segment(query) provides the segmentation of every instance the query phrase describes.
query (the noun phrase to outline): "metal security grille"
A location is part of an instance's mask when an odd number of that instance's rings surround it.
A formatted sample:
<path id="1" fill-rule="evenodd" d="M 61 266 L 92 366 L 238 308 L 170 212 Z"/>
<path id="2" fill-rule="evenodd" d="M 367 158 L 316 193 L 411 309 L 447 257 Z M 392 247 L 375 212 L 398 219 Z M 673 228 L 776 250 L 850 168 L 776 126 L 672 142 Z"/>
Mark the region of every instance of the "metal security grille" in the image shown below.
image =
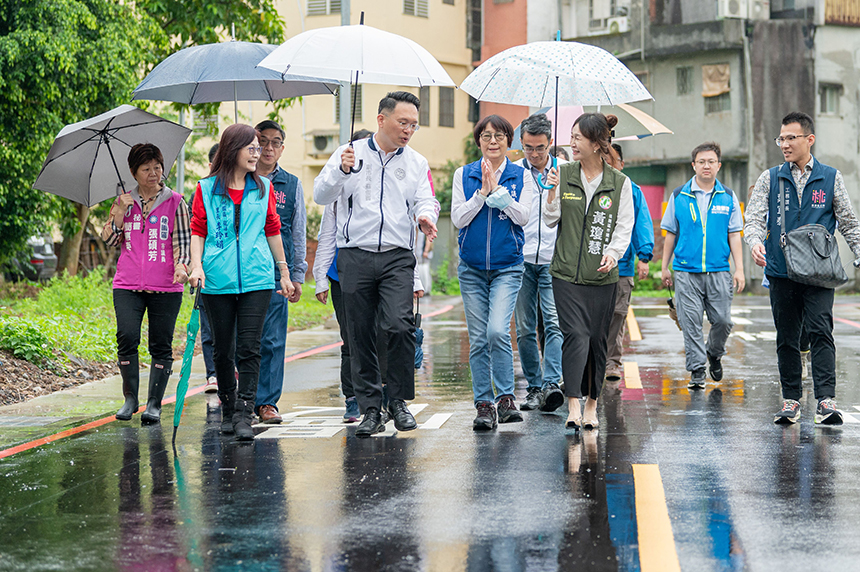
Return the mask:
<path id="1" fill-rule="evenodd" d="M 424 126 L 430 126 L 430 87 L 425 86 L 419 89 L 419 98 L 420 102 L 419 117 L 419 125 Z"/>
<path id="2" fill-rule="evenodd" d="M 429 17 L 428 0 L 403 0 L 403 14 L 426 18 Z"/>
<path id="3" fill-rule="evenodd" d="M 676 92 L 678 96 L 688 95 L 693 92 L 693 66 L 684 66 L 676 68 Z"/>
<path id="4" fill-rule="evenodd" d="M 318 15 L 339 14 L 341 10 L 341 0 L 308 0 L 307 5 L 307 15 L 311 16 L 314 15 Z"/>
<path id="5" fill-rule="evenodd" d="M 455 120 L 454 111 L 454 88 L 446 87 L 439 87 L 439 127 L 454 127 Z"/>

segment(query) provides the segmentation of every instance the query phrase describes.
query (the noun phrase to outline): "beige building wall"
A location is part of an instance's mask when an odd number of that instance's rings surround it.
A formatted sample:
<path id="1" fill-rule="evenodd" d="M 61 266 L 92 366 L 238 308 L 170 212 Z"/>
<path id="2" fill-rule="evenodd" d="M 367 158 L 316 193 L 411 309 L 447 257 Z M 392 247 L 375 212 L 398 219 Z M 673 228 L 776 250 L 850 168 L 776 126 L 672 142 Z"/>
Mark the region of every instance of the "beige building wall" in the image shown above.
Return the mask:
<path id="1" fill-rule="evenodd" d="M 428 18 L 403 14 L 403 0 L 351 0 L 351 24 L 358 24 L 361 12 L 365 12 L 365 24 L 410 38 L 426 48 L 444 67 L 455 83 L 460 84 L 471 70 L 471 52 L 466 47 L 466 0 L 454 0 L 453 5 L 437 0 L 428 0 Z M 339 125 L 336 121 L 335 96 L 315 95 L 306 97 L 281 114 L 281 123 L 287 133 L 286 142 L 280 165 L 301 179 L 305 190 L 306 202 L 311 206 L 313 181 L 331 154 L 327 151 L 315 153 L 314 135 L 334 136 L 334 147 L 338 144 Z M 422 108 L 429 104 L 430 112 L 429 125 L 423 125 L 413 137 L 411 146 L 428 158 L 432 170 L 439 169 L 450 159 L 460 161 L 463 155 L 463 139 L 471 133 L 472 125 L 468 120 L 469 96 L 456 88 L 454 92 L 454 127 L 439 127 L 439 88 L 431 86 L 429 102 L 422 100 Z M 275 4 L 286 25 L 286 35 L 289 39 L 305 30 L 340 25 L 341 14 L 307 16 L 308 0 L 280 0 Z M 418 87 L 366 85 L 362 87 L 362 108 L 355 125 L 356 130 L 364 128 L 376 131 L 378 102 L 388 91 L 403 89 L 419 95 Z M 256 102 L 239 102 L 240 121 L 255 124 L 264 119 L 272 110 L 271 104 Z M 220 124 L 221 130 L 233 121 L 233 102 L 221 104 Z"/>

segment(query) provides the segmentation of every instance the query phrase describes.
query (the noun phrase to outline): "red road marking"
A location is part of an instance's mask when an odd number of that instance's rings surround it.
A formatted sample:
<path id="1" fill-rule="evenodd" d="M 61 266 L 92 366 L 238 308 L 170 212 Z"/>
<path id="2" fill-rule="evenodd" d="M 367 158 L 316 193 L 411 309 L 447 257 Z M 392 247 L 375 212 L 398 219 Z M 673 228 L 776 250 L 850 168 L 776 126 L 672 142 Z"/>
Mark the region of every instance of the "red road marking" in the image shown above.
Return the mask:
<path id="1" fill-rule="evenodd" d="M 114 414 L 106 417 L 51 435 L 9 448 L 0 451 L 0 459 L 4 458 L 68 437 L 117 421 Z M 342 340 L 340 342 L 324 345 L 291 355 L 284 359 L 286 363 L 336 348 L 342 345 Z M 447 305 L 440 309 L 424 315 L 425 318 L 439 315 L 453 309 L 453 305 Z M 186 398 L 200 393 L 205 390 L 206 384 L 188 390 Z M 176 394 L 162 400 L 162 405 L 176 402 Z M 138 413 L 144 410 L 146 406 L 142 406 L 138 409 Z M 859 328 L 860 324 L 854 324 Z"/>
<path id="2" fill-rule="evenodd" d="M 860 323 L 845 319 L 844 318 L 834 317 L 833 319 L 836 321 L 852 326 L 856 328 L 860 329 Z"/>

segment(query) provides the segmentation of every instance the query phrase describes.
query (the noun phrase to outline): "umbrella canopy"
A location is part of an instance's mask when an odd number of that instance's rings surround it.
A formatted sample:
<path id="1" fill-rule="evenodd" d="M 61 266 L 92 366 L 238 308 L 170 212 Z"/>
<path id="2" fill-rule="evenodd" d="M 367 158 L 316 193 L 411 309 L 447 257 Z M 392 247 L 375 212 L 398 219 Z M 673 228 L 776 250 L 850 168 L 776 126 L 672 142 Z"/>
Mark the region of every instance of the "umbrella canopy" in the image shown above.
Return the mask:
<path id="1" fill-rule="evenodd" d="M 620 119 L 615 129 L 615 135 L 613 141 L 637 140 L 660 134 L 674 134 L 667 127 L 648 114 L 628 104 L 620 104 L 616 106 L 599 108 L 599 111 L 605 114 L 614 114 Z M 570 106 L 558 108 L 558 136 L 554 144 L 565 146 L 570 144 L 570 128 L 577 117 L 586 112 L 597 111 L 597 108 L 584 108 L 580 106 Z M 535 114 L 545 113 L 555 127 L 555 107 L 546 107 L 535 112 Z M 514 140 L 511 148 L 519 150 L 522 146 L 520 139 L 520 129 L 518 125 L 514 133 Z"/>
<path id="2" fill-rule="evenodd" d="M 258 63 L 275 49 L 276 45 L 231 41 L 190 47 L 174 53 L 158 64 L 134 90 L 133 100 L 158 100 L 189 104 L 196 104 L 229 101 L 271 101 L 307 95 L 322 94 L 334 94 L 338 87 L 337 82 L 325 81 L 315 77 L 282 75 L 269 69 L 255 67 Z"/>
<path id="3" fill-rule="evenodd" d="M 540 107 L 551 105 L 567 106 L 578 105 L 610 105 L 652 99 L 651 95 L 629 68 L 607 51 L 599 47 L 573 42 L 534 42 L 510 48 L 490 58 L 475 69 L 461 85 L 461 89 L 480 101 Z"/>
<path id="4" fill-rule="evenodd" d="M 57 135 L 33 187 L 85 205 L 89 207 L 116 196 L 134 180 L 127 168 L 128 153 L 132 146 L 139 143 L 152 143 L 159 147 L 163 155 L 165 176 L 169 172 L 191 130 L 187 128 L 130 105 L 124 105 L 87 120 L 66 126 Z"/>
<path id="5" fill-rule="evenodd" d="M 355 74 L 359 73 L 357 83 L 414 86 L 452 86 L 456 85 L 438 61 L 424 48 L 410 39 L 366 25 L 361 24 L 308 30 L 289 39 L 259 62 L 259 66 L 285 74 L 310 75 L 337 81 L 356 81 Z"/>
<path id="6" fill-rule="evenodd" d="M 176 435 L 184 407 L 184 402 L 188 387 L 195 344 L 200 325 L 199 318 L 200 289 L 198 289 L 194 299 L 194 304 L 187 328 L 186 345 L 183 358 L 179 381 L 177 387 L 176 400 L 174 412 L 174 427 L 172 443 L 175 449 Z"/>

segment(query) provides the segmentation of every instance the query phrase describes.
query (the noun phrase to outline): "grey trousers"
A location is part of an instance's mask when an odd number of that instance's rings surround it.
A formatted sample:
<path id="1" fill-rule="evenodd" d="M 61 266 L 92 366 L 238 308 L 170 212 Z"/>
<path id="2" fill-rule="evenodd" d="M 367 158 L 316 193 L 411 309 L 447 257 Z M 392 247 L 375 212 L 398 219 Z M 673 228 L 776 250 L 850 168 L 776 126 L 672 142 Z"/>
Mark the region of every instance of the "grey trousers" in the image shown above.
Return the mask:
<path id="1" fill-rule="evenodd" d="M 731 307 L 733 296 L 732 272 L 689 273 L 677 270 L 674 274 L 676 294 L 675 298 L 678 316 L 683 332 L 686 358 L 686 369 L 692 372 L 706 367 L 706 353 L 716 358 L 721 358 L 725 353 L 725 344 L 733 326 L 731 319 Z M 711 326 L 706 347 L 703 337 L 703 313 L 706 313 Z"/>
<path id="2" fill-rule="evenodd" d="M 621 368 L 622 364 L 621 360 L 622 354 L 623 339 L 625 331 L 626 319 L 631 301 L 634 284 L 634 280 L 632 276 L 620 276 L 617 284 L 616 297 L 614 310 L 608 333 L 607 360 L 606 370 Z"/>

